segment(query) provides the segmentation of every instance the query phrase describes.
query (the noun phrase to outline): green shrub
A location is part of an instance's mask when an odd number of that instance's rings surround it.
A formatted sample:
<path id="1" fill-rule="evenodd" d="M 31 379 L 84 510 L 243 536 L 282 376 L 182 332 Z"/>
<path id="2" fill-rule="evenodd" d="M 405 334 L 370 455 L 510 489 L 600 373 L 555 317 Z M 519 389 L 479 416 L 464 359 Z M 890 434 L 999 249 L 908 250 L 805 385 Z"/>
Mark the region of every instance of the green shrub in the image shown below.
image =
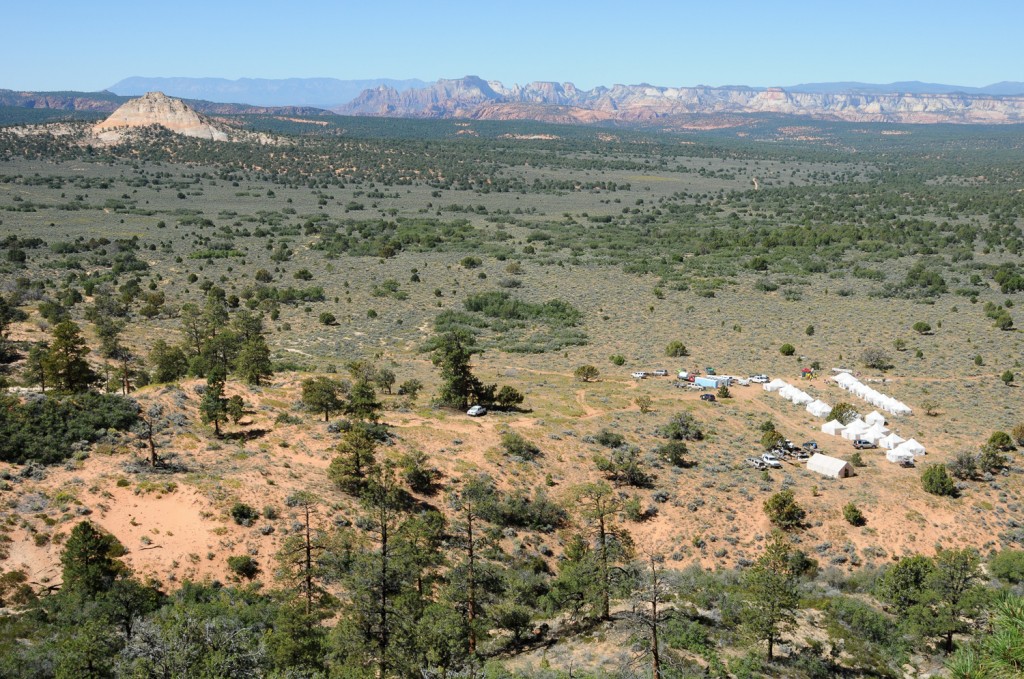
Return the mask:
<path id="1" fill-rule="evenodd" d="M 787 530 L 798 527 L 806 516 L 806 511 L 796 503 L 792 490 L 784 490 L 773 495 L 764 502 L 763 508 L 770 521 L 781 528 Z"/>
<path id="2" fill-rule="evenodd" d="M 781 346 L 779 350 L 782 356 L 793 356 L 796 351 L 795 347 L 792 344 L 786 343 Z"/>
<path id="3" fill-rule="evenodd" d="M 927 466 L 923 471 L 921 477 L 923 487 L 925 491 L 934 495 L 956 497 L 957 491 L 954 482 L 947 472 L 946 467 L 940 464 L 935 464 Z"/>
<path id="4" fill-rule="evenodd" d="M 1015 447 L 1014 442 L 1010 435 L 1002 431 L 995 431 L 990 436 L 986 445 L 1001 451 L 1007 451 L 1014 450 Z"/>
<path id="5" fill-rule="evenodd" d="M 766 431 L 762 436 L 760 442 L 762 446 L 765 450 L 770 450 L 784 443 L 786 439 L 781 433 L 773 429 L 774 430 Z"/>
<path id="6" fill-rule="evenodd" d="M 254 521 L 259 517 L 258 511 L 251 506 L 237 501 L 230 509 L 230 514 L 236 524 L 247 526 L 251 526 Z"/>
<path id="7" fill-rule="evenodd" d="M 654 452 L 661 458 L 674 466 L 683 468 L 692 466 L 692 464 L 686 457 L 689 451 L 687 447 L 683 441 L 670 441 L 657 447 Z"/>
<path id="8" fill-rule="evenodd" d="M 646 517 L 646 513 L 639 498 L 634 496 L 627 499 L 623 504 L 623 512 L 627 520 L 634 522 L 642 522 Z"/>
<path id="9" fill-rule="evenodd" d="M 251 581 L 259 572 L 258 562 L 250 556 L 246 555 L 232 556 L 228 557 L 227 562 L 229 569 L 236 575 Z"/>
<path id="10" fill-rule="evenodd" d="M 625 439 L 621 434 L 604 429 L 602 429 L 595 437 L 595 441 L 601 445 L 610 448 L 617 448 L 625 445 Z"/>
<path id="11" fill-rule="evenodd" d="M 540 456 L 541 452 L 539 448 L 534 444 L 521 435 L 515 432 L 507 432 L 501 436 L 501 444 L 506 454 L 516 456 L 528 460 L 533 460 Z"/>
<path id="12" fill-rule="evenodd" d="M 844 424 L 849 424 L 860 415 L 852 404 L 845 402 L 840 402 L 834 406 L 827 417 L 827 421 L 836 420 Z"/>
<path id="13" fill-rule="evenodd" d="M 994 555 L 989 562 L 989 571 L 995 577 L 1010 583 L 1015 584 L 1024 583 L 1024 552 L 1016 550 L 1005 549 Z"/>
<path id="14" fill-rule="evenodd" d="M 866 519 L 861 511 L 854 503 L 850 502 L 843 507 L 843 515 L 846 521 L 852 525 L 858 527 L 862 526 L 866 524 Z"/>
<path id="15" fill-rule="evenodd" d="M 667 357 L 684 357 L 689 355 L 686 347 L 681 341 L 675 340 L 669 342 L 665 351 Z"/>
<path id="16" fill-rule="evenodd" d="M 109 430 L 127 431 L 138 421 L 138 406 L 134 401 L 114 395 L 100 395 L 89 393 L 61 397 L 34 397 L 23 404 L 14 396 L 0 394 L 0 461 L 22 464 L 32 461 L 48 464 L 60 462 L 72 456 L 79 448 L 79 442 L 95 443 Z"/>
<path id="17" fill-rule="evenodd" d="M 690 413 L 686 412 L 681 412 L 671 418 L 667 424 L 660 428 L 659 432 L 663 437 L 674 440 L 698 441 L 704 439 L 704 434 L 699 425 Z"/>
<path id="18" fill-rule="evenodd" d="M 327 312 L 322 312 L 319 316 L 319 320 L 320 324 L 329 326 L 337 324 L 336 318 L 333 313 Z"/>
<path id="19" fill-rule="evenodd" d="M 626 360 L 625 357 L 620 354 L 614 354 L 609 357 L 610 362 L 617 366 L 623 366 Z"/>

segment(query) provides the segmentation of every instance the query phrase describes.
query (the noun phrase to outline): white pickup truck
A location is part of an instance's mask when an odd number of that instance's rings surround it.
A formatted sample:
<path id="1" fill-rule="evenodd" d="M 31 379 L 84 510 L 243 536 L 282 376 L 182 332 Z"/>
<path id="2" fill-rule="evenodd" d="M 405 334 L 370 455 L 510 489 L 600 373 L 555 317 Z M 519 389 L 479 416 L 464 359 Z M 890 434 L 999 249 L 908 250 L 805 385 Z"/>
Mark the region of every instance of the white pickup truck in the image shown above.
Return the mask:
<path id="1" fill-rule="evenodd" d="M 772 453 L 765 453 L 760 457 L 764 463 L 770 467 L 775 468 L 781 468 L 782 465 L 780 460 Z"/>

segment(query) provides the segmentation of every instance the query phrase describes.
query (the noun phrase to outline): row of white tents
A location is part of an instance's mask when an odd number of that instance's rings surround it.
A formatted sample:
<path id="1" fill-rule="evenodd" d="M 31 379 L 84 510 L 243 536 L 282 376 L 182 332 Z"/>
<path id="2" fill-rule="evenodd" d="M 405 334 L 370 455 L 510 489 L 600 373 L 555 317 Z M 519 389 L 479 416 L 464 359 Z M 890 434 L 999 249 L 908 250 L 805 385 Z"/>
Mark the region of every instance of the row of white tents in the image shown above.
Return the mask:
<path id="1" fill-rule="evenodd" d="M 885 418 L 875 410 L 863 419 L 858 418 L 845 425 L 837 420 L 832 420 L 824 424 L 821 428 L 821 432 L 834 436 L 840 436 L 848 440 L 861 440 L 870 442 L 887 451 L 886 456 L 890 462 L 913 462 L 916 455 L 923 455 L 927 453 L 925 447 L 914 439 L 905 439 L 887 428 L 885 424 Z"/>
<path id="2" fill-rule="evenodd" d="M 891 397 L 881 393 L 865 385 L 850 373 L 841 372 L 836 375 L 835 380 L 840 387 L 856 395 L 876 407 L 896 415 L 909 415 L 913 411 L 907 405 Z"/>
<path id="3" fill-rule="evenodd" d="M 831 412 L 832 406 L 820 400 L 814 398 L 805 392 L 781 379 L 777 379 L 762 385 L 765 391 L 778 393 L 778 395 L 792 402 L 797 405 L 805 405 L 808 412 L 815 417 L 824 418 Z"/>
<path id="4" fill-rule="evenodd" d="M 925 447 L 912 438 L 908 440 L 886 428 L 886 417 L 875 410 L 862 419 L 860 417 L 845 425 L 837 420 L 831 420 L 821 427 L 821 432 L 834 436 L 841 436 L 848 440 L 865 440 L 885 450 L 887 459 L 892 463 L 913 462 L 915 456 L 927 454 Z M 773 392 L 797 405 L 805 405 L 808 412 L 814 417 L 825 418 L 832 412 L 832 406 L 812 396 L 781 379 L 776 379 L 763 385 L 764 391 Z M 849 373 L 839 373 L 836 379 L 840 386 L 881 408 L 895 414 L 911 414 L 911 408 L 864 385 Z"/>

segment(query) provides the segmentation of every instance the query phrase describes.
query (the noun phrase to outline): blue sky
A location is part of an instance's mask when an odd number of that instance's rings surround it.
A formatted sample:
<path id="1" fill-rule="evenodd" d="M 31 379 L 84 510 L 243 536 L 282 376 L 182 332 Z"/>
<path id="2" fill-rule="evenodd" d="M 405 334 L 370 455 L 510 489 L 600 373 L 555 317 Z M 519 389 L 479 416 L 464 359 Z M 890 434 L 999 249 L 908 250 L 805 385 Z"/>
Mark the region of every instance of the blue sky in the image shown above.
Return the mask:
<path id="1" fill-rule="evenodd" d="M 931 1 L 747 0 L 572 2 L 522 0 L 329 2 L 234 2 L 179 0 L 173 3 L 118 0 L 96 3 L 76 2 L 9 2 L 3 11 L 6 27 L 0 46 L 0 88 L 40 90 L 100 90 L 127 76 L 406 78 L 434 79 L 472 74 L 510 84 L 541 80 L 571 81 L 582 87 L 645 82 L 660 85 L 784 85 L 829 81 L 888 82 L 910 80 L 977 86 L 1004 80 L 1024 81 L 1024 55 L 1019 34 L 1024 23 L 1024 3 L 1017 0 Z"/>

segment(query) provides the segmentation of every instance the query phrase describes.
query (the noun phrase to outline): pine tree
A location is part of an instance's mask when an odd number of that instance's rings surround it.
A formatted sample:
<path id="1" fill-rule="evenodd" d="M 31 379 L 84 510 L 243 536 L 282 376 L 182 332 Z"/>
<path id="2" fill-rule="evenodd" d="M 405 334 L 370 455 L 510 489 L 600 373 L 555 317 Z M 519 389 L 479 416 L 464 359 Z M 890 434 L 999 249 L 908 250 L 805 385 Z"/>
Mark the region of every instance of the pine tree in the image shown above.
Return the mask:
<path id="1" fill-rule="evenodd" d="M 620 529 L 616 524 L 615 519 L 622 506 L 619 496 L 606 482 L 584 484 L 573 489 L 570 496 L 577 511 L 581 522 L 590 532 L 588 538 L 595 545 L 594 552 L 597 574 L 597 580 L 594 584 L 599 603 L 598 612 L 600 619 L 609 619 L 613 568 L 616 563 L 630 559 L 632 552 L 632 544 L 627 532 Z"/>
<path id="2" fill-rule="evenodd" d="M 235 370 L 240 379 L 250 386 L 260 386 L 269 377 L 273 374 L 273 368 L 270 356 L 270 350 L 264 338 L 260 335 L 243 343 L 235 359 Z"/>
<path id="3" fill-rule="evenodd" d="M 91 368 L 85 358 L 90 352 L 81 333 L 79 326 L 72 321 L 66 319 L 53 328 L 53 338 L 43 364 L 45 371 L 50 377 L 50 381 L 59 392 L 76 393 L 86 391 L 100 379 L 95 371 Z"/>
<path id="4" fill-rule="evenodd" d="M 765 552 L 746 573 L 743 582 L 746 594 L 746 598 L 741 618 L 747 630 L 754 639 L 767 642 L 767 657 L 769 661 L 773 659 L 774 644 L 785 633 L 792 629 L 795 622 L 795 614 L 799 601 L 797 586 L 798 580 L 790 559 L 791 547 L 782 533 L 775 533 L 769 542 Z"/>
<path id="5" fill-rule="evenodd" d="M 206 389 L 203 394 L 199 407 L 201 418 L 204 424 L 214 423 L 215 434 L 220 437 L 219 423 L 227 419 L 227 399 L 224 395 L 225 381 L 223 373 L 217 369 L 208 374 Z"/>
<path id="6" fill-rule="evenodd" d="M 317 377 L 302 381 L 302 401 L 305 407 L 311 411 L 324 413 L 324 422 L 329 421 L 330 413 L 340 411 L 342 407 L 342 402 L 340 398 L 341 384 L 335 380 L 325 377 Z"/>
<path id="7" fill-rule="evenodd" d="M 473 346 L 475 342 L 472 336 L 462 331 L 450 331 L 435 339 L 433 343 L 435 347 L 431 356 L 432 363 L 440 368 L 442 382 L 437 400 L 441 405 L 464 410 L 474 398 L 478 399 L 485 391 L 481 382 L 472 374 L 470 361 L 474 351 Z"/>
<path id="8" fill-rule="evenodd" d="M 287 537 L 277 555 L 278 566 L 277 577 L 298 592 L 304 603 L 305 615 L 322 614 L 326 607 L 334 601 L 325 586 L 335 570 L 351 561 L 353 545 L 339 536 L 332 535 L 321 527 L 314 525 L 319 515 L 320 498 L 307 491 L 300 491 L 290 495 L 285 503 L 298 510 L 302 527 L 300 531 L 294 532 Z"/>
<path id="9" fill-rule="evenodd" d="M 68 538 L 61 556 L 64 590 L 92 598 L 110 589 L 117 578 L 127 572 L 127 567 L 117 558 L 125 554 L 124 546 L 112 535 L 101 531 L 90 521 L 86 520 L 75 526 Z"/>
<path id="10" fill-rule="evenodd" d="M 328 478 L 344 491 L 352 493 L 358 493 L 363 486 L 367 477 L 376 467 L 375 454 L 377 443 L 364 426 L 354 426 L 345 433 L 337 447 L 338 454 L 331 462 L 328 469 Z"/>
<path id="11" fill-rule="evenodd" d="M 416 618 L 407 607 L 409 594 L 412 590 L 412 572 L 403 556 L 407 551 L 402 544 L 402 526 L 407 517 L 407 497 L 398 485 L 396 475 L 391 468 L 385 467 L 375 471 L 361 497 L 362 514 L 359 522 L 369 539 L 368 548 L 356 551 L 351 569 L 344 578 L 348 597 L 345 608 L 347 620 L 342 621 L 358 631 L 363 647 L 362 654 L 375 664 L 379 678 L 403 673 L 402 661 L 416 645 L 409 634 Z"/>
<path id="12" fill-rule="evenodd" d="M 353 417 L 364 421 L 377 422 L 379 413 L 383 406 L 377 399 L 373 386 L 367 380 L 359 380 L 352 387 L 348 400 L 345 405 L 345 412 Z"/>

